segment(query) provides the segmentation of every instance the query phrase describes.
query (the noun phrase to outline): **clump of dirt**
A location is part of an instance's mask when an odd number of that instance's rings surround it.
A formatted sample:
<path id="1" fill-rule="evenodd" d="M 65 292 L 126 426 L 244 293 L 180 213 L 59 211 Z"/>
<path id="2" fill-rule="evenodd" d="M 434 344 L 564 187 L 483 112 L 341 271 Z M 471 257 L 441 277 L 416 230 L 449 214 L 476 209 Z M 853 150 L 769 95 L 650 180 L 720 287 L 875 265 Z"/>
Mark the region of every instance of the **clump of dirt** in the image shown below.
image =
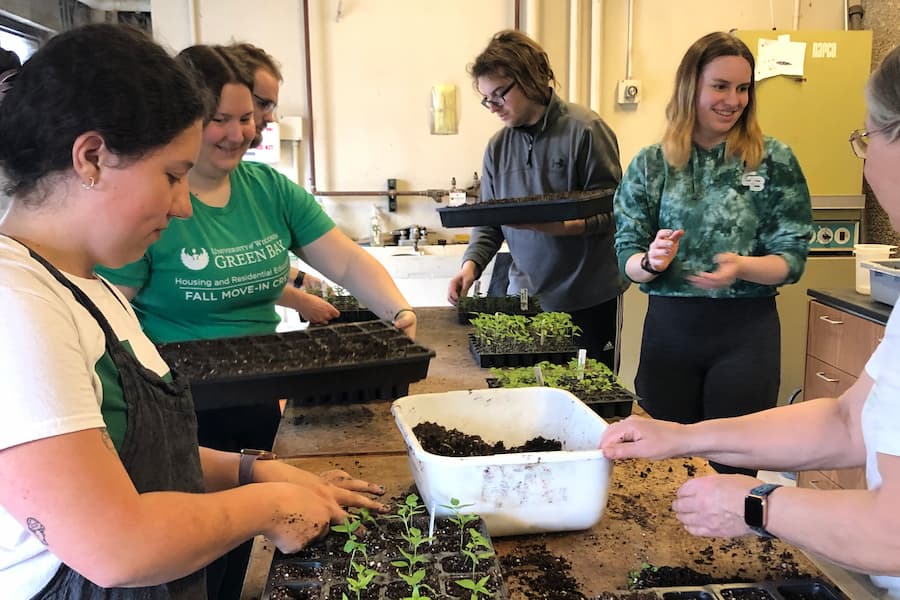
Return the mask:
<path id="1" fill-rule="evenodd" d="M 516 589 L 529 600 L 586 600 L 577 581 L 571 574 L 571 564 L 566 558 L 550 553 L 544 544 L 534 543 L 517 547 L 512 553 L 500 558 L 501 569 L 511 592 Z"/>
<path id="2" fill-rule="evenodd" d="M 490 455 L 531 452 L 558 451 L 562 449 L 562 443 L 557 440 L 549 440 L 540 436 L 526 441 L 523 445 L 507 448 L 503 441 L 499 441 L 493 444 L 486 443 L 481 436 L 466 434 L 456 429 L 448 428 L 432 422 L 423 422 L 413 427 L 413 432 L 422 446 L 427 452 L 441 456 L 456 457 L 486 456 Z"/>

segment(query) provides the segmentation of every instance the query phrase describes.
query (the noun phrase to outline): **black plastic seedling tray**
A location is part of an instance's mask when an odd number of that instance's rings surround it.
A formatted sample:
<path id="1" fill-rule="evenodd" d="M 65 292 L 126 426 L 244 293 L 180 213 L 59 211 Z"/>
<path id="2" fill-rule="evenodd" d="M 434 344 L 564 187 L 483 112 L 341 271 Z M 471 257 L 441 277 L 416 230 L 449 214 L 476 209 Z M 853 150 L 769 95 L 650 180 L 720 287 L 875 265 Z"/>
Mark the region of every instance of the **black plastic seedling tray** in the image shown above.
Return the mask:
<path id="1" fill-rule="evenodd" d="M 437 209 L 444 227 L 497 226 L 504 225 L 541 223 L 583 218 L 591 215 L 611 212 L 615 187 L 601 189 L 576 192 L 565 192 L 504 199 L 498 199 L 457 206 L 441 207 Z"/>
<path id="2" fill-rule="evenodd" d="M 356 595 L 346 588 L 346 578 L 350 569 L 348 554 L 342 550 L 347 536 L 332 531 L 327 538 L 291 555 L 276 552 L 272 561 L 266 586 L 260 600 L 341 600 L 342 593 L 355 600 Z M 422 593 L 434 599 L 470 598 L 471 593 L 454 582 L 459 579 L 469 578 L 477 580 L 489 574 L 494 590 L 489 599 L 506 600 L 508 595 L 496 556 L 481 560 L 473 578 L 471 567 L 459 550 L 459 529 L 447 519 L 436 519 L 435 534 L 438 538 L 433 546 L 420 546 L 418 553 L 426 558 L 426 583 L 436 588 L 434 592 Z M 411 589 L 397 574 L 398 567 L 391 565 L 391 561 L 402 559 L 397 545 L 405 543 L 396 535 L 396 543 L 380 538 L 376 541 L 369 540 L 374 533 L 360 539 L 367 544 L 368 565 L 379 573 L 359 597 L 369 600 L 385 600 L 408 597 Z M 401 522 L 378 519 L 379 527 L 394 528 L 402 527 Z M 476 527 L 486 539 L 491 540 L 482 521 Z M 419 525 L 425 536 L 428 532 L 427 520 Z M 374 526 L 367 522 L 366 529 L 373 530 Z"/>
<path id="3" fill-rule="evenodd" d="M 572 390 L 567 390 L 577 396 L 581 401 L 602 418 L 607 419 L 622 417 L 626 417 L 631 414 L 634 402 L 638 401 L 638 397 L 626 389 L 617 386 L 616 388 L 605 392 L 602 398 L 588 398 Z M 489 388 L 500 388 L 505 387 L 494 377 L 490 377 L 485 379 Z"/>
<path id="4" fill-rule="evenodd" d="M 457 305 L 458 319 L 459 324 L 468 324 L 479 313 L 493 314 L 498 313 L 529 316 L 534 316 L 542 311 L 538 297 L 529 297 L 527 309 L 522 310 L 520 297 L 516 296 L 465 296 L 460 298 Z"/>
<path id="5" fill-rule="evenodd" d="M 289 398 L 296 403 L 339 403 L 394 399 L 407 394 L 410 383 L 425 378 L 434 351 L 416 344 L 389 323 L 382 321 L 331 325 L 278 334 L 171 343 L 159 346 L 160 353 L 170 367 L 188 378 L 197 410 L 254 404 L 275 398 Z"/>
<path id="6" fill-rule="evenodd" d="M 500 353 L 494 353 L 480 348 L 473 334 L 469 334 L 469 349 L 477 365 L 482 368 L 499 367 L 517 367 L 534 365 L 542 361 L 548 361 L 559 364 L 565 363 L 576 356 L 577 350 L 573 342 L 570 348 L 560 350 Z"/>
<path id="7" fill-rule="evenodd" d="M 838 589 L 820 579 L 793 579 L 789 580 L 729 584 L 683 587 L 653 588 L 645 589 L 640 592 L 655 592 L 660 600 L 847 600 L 846 596 Z"/>

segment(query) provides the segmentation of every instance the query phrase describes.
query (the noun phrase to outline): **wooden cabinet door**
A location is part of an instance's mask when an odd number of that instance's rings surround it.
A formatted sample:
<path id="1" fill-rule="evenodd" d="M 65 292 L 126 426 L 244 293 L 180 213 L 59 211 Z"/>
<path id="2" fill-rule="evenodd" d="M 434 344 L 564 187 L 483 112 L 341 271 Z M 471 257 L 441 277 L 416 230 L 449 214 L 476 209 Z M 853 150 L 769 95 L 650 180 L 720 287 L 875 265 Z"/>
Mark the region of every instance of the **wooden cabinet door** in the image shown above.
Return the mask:
<path id="1" fill-rule="evenodd" d="M 809 311 L 807 354 L 825 362 L 847 373 L 857 376 L 861 373 L 867 361 L 883 336 L 884 327 L 876 323 L 824 305 L 811 300 Z"/>
<path id="2" fill-rule="evenodd" d="M 815 398 L 826 397 L 837 398 L 856 382 L 856 377 L 812 356 L 807 355 L 804 382 L 804 400 L 810 400 Z"/>
<path id="3" fill-rule="evenodd" d="M 802 471 L 798 473 L 797 483 L 798 487 L 805 488 L 809 488 L 823 490 L 830 490 L 841 489 L 838 485 L 826 476 L 825 472 L 819 471 Z"/>

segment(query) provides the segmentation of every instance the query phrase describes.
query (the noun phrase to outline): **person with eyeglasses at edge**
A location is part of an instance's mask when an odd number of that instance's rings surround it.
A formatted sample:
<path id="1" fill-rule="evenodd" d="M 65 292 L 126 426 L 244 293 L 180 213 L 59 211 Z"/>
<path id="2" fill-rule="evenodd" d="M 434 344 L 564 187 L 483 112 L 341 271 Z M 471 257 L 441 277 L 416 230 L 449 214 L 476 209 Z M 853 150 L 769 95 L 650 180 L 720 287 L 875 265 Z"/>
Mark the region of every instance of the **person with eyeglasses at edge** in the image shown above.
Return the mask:
<path id="1" fill-rule="evenodd" d="M 649 296 L 635 385 L 640 405 L 654 419 L 686 423 L 759 412 L 776 405 L 780 385 L 781 329 L 775 298 L 780 286 L 798 281 L 805 267 L 813 226 L 809 190 L 799 162 L 787 145 L 762 133 L 757 118 L 753 55 L 746 45 L 732 33 L 716 32 L 703 36 L 688 48 L 676 72 L 674 89 L 666 110 L 668 124 L 661 142 L 642 148 L 629 165 L 615 196 L 616 248 L 622 270 Z M 712 462 L 714 470 L 755 475 L 755 471 Z"/>
<path id="2" fill-rule="evenodd" d="M 481 184 L 481 200 L 487 200 L 615 187 L 622 176 L 616 135 L 594 111 L 561 99 L 550 84 L 557 84 L 546 51 L 522 32 L 507 30 L 495 34 L 487 46 L 468 68 L 475 90 L 482 95 L 482 105 L 500 118 L 505 126 L 490 139 L 484 154 Z M 574 323 L 582 330 L 577 342 L 589 355 L 617 371 L 622 295 L 629 285 L 619 272 L 613 245 L 614 220 L 611 212 L 568 221 L 494 227 L 474 227 L 460 270 L 448 285 L 448 300 L 454 305 L 464 296 L 506 239 L 511 257 L 508 292 L 514 294 L 526 287 L 530 295 L 538 296 L 544 310 L 570 312 Z"/>
<path id="3" fill-rule="evenodd" d="M 269 123 L 275 122 L 275 111 L 278 105 L 280 87 L 283 77 L 277 60 L 264 50 L 247 42 L 231 43 L 226 49 L 240 61 L 253 78 L 253 88 L 251 94 L 253 102 L 256 134 L 250 144 L 250 148 L 257 148 L 262 143 L 262 133 Z M 290 279 L 277 303 L 279 305 L 295 309 L 307 321 L 312 324 L 324 324 L 340 316 L 339 310 L 319 296 L 307 292 L 321 288 L 321 279 L 292 267 Z"/>
<path id="4" fill-rule="evenodd" d="M 608 459 L 697 456 L 742 467 L 789 471 L 866 467 L 866 489 L 826 490 L 780 486 L 742 475 L 718 475 L 689 479 L 678 491 L 671 508 L 691 535 L 722 538 L 752 534 L 772 536 L 837 565 L 867 575 L 882 592 L 863 594 L 867 597 L 900 600 L 900 510 L 900 380 L 900 305 L 892 308 L 882 340 L 853 385 L 837 398 L 820 398 L 735 418 L 718 419 L 687 425 L 635 417 L 610 425 L 604 432 L 600 445 Z M 895 232 L 900 226 L 900 47 L 890 51 L 871 75 L 865 90 L 867 114 L 864 131 L 855 131 L 850 138 L 851 149 L 860 158 L 865 159 L 864 175 L 880 206 L 884 209 Z"/>

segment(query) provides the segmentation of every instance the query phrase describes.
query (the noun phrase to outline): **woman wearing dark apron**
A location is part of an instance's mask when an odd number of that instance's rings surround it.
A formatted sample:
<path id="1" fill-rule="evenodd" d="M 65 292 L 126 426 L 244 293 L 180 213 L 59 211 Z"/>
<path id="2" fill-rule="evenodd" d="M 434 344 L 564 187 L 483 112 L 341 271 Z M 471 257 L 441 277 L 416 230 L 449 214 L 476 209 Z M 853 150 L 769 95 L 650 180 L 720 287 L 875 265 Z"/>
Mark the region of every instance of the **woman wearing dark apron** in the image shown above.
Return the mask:
<path id="1" fill-rule="evenodd" d="M 143 332 L 128 302 L 93 271 L 97 264 L 121 265 L 140 257 L 172 219 L 190 217 L 186 177 L 199 151 L 203 100 L 189 77 L 164 50 L 138 30 L 106 24 L 85 26 L 50 39 L 0 91 L 0 167 L 13 202 L 0 223 L 0 472 L 0 589 L 4 598 L 91 599 L 205 599 L 204 566 L 246 539 L 262 533 L 283 551 L 295 551 L 346 517 L 345 506 L 385 507 L 358 492 L 379 493 L 379 487 L 334 473 L 322 478 L 276 461 L 253 462 L 234 454 L 198 448 L 193 405 L 185 383 L 171 373 Z"/>

